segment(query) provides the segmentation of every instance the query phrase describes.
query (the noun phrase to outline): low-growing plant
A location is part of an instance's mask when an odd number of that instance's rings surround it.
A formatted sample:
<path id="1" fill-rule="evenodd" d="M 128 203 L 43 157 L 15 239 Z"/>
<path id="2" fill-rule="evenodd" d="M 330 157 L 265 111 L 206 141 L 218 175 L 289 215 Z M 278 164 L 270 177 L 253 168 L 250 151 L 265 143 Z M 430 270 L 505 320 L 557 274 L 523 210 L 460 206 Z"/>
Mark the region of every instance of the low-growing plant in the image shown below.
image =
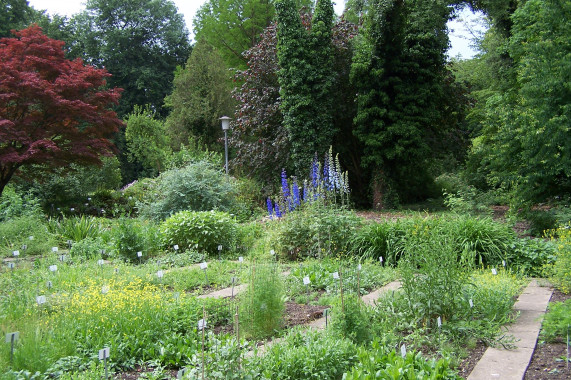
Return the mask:
<path id="1" fill-rule="evenodd" d="M 34 216 L 39 217 L 42 213 L 40 201 L 31 194 L 30 193 L 22 194 L 15 191 L 11 186 L 7 186 L 3 191 L 0 200 L 0 223 L 15 218 L 26 216 Z"/>
<path id="2" fill-rule="evenodd" d="M 370 327 L 371 321 L 369 310 L 360 297 L 355 294 L 345 294 L 342 298 L 338 297 L 335 301 L 331 310 L 331 329 L 340 336 L 342 336 L 358 344 L 369 342 L 372 336 L 372 332 Z"/>
<path id="3" fill-rule="evenodd" d="M 531 277 L 546 277 L 544 267 L 553 265 L 556 259 L 556 248 L 553 242 L 540 239 L 521 238 L 523 239 L 514 239 L 505 254 L 505 264 L 512 270 L 523 275 Z M 495 264 L 499 264 L 497 261 Z"/>
<path id="4" fill-rule="evenodd" d="M 37 255 L 49 252 L 51 248 L 57 244 L 55 237 L 49 232 L 46 221 L 43 217 L 30 215 L 14 218 L 0 223 L 0 256 L 7 256 L 12 255 L 13 251 L 18 250 L 22 256 L 27 255 Z"/>
<path id="5" fill-rule="evenodd" d="M 228 213 L 217 211 L 181 211 L 170 217 L 161 224 L 160 228 L 163 239 L 163 247 L 172 249 L 173 245 L 178 245 L 180 249 L 184 250 L 191 249 L 211 255 L 218 252 L 218 246 L 222 245 L 224 252 L 234 250 L 237 225 L 235 221 Z"/>
<path id="6" fill-rule="evenodd" d="M 247 336 L 255 338 L 262 338 L 270 336 L 281 328 L 283 320 L 284 304 L 283 285 L 277 265 L 273 264 L 261 264 L 251 266 L 247 290 L 240 297 L 240 322 L 241 330 Z"/>
<path id="7" fill-rule="evenodd" d="M 246 370 L 252 378 L 273 379 L 340 379 L 345 371 L 350 369 L 356 358 L 357 347 L 350 340 L 341 338 L 336 335 L 324 333 L 317 331 L 303 331 L 296 329 L 291 332 L 278 344 L 272 345 L 267 353 L 262 356 L 255 357 L 245 364 Z"/>
<path id="8" fill-rule="evenodd" d="M 343 380 L 402 379 L 461 379 L 450 367 L 450 360 L 445 358 L 437 359 L 427 359 L 418 351 L 407 351 L 404 357 L 392 347 L 388 347 L 375 340 L 370 347 L 361 347 L 358 351 L 358 362 L 352 369 L 343 375 Z"/>
<path id="9" fill-rule="evenodd" d="M 137 252 L 142 252 L 144 260 L 156 254 L 159 249 L 160 244 L 162 240 L 160 232 L 157 226 L 152 223 L 147 222 L 137 219 L 133 219 L 122 217 L 117 220 L 116 226 L 112 229 L 111 234 L 115 253 L 124 260 L 132 262 L 140 262 Z"/>
<path id="10" fill-rule="evenodd" d="M 61 219 L 50 218 L 48 225 L 52 233 L 57 236 L 62 244 L 69 240 L 74 242 L 78 242 L 86 238 L 96 238 L 100 235 L 101 227 L 97 218 L 89 216 L 82 215 L 78 217 L 64 217 Z"/>
<path id="11" fill-rule="evenodd" d="M 88 237 L 73 244 L 70 250 L 70 254 L 73 258 L 86 259 L 92 259 L 97 257 L 101 257 L 101 250 L 109 251 L 109 247 L 102 242 L 101 239 Z"/>
<path id="12" fill-rule="evenodd" d="M 548 210 L 537 209 L 533 209 L 525 212 L 521 215 L 524 219 L 528 220 L 530 224 L 530 228 L 529 233 L 533 236 L 539 237 L 543 237 L 545 232 L 557 228 L 558 221 L 555 212 Z"/>

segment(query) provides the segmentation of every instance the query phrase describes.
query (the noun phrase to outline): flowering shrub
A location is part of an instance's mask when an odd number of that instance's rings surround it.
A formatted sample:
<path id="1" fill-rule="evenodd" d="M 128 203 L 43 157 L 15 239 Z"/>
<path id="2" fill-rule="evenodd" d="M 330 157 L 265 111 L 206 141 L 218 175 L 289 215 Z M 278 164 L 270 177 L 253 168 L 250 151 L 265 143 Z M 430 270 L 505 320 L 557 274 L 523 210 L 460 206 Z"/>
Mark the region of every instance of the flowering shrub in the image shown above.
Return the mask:
<path id="1" fill-rule="evenodd" d="M 571 290 L 571 224 L 566 225 L 550 232 L 551 239 L 556 245 L 556 262 L 548 268 L 551 270 L 551 281 L 563 292 L 568 294 Z"/>

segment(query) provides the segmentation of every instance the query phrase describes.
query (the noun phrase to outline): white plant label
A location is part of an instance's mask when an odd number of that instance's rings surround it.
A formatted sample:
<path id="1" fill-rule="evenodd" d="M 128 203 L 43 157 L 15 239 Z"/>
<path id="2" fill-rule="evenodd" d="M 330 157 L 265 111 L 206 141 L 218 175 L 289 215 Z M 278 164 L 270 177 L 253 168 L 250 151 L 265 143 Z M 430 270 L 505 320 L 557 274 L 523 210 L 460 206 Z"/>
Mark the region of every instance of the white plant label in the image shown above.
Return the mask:
<path id="1" fill-rule="evenodd" d="M 238 259 L 241 264 L 244 260 L 244 259 L 241 255 Z"/>
<path id="2" fill-rule="evenodd" d="M 41 305 L 45 303 L 46 302 L 46 298 L 43 294 L 42 296 L 37 296 L 36 299 L 38 305 Z"/>
<path id="3" fill-rule="evenodd" d="M 107 294 L 109 291 L 109 287 L 107 286 L 103 286 L 101 290 L 102 295 L 103 294 Z"/>
<path id="4" fill-rule="evenodd" d="M 401 355 L 404 359 L 406 356 L 406 346 L 403 344 L 400 349 L 401 353 Z"/>
<path id="5" fill-rule="evenodd" d="M 106 348 L 99 350 L 99 360 L 104 360 L 110 357 L 110 349 L 111 348 L 107 347 Z"/>
<path id="6" fill-rule="evenodd" d="M 20 253 L 18 250 L 14 250 L 16 251 L 13 251 L 13 256 L 17 257 L 18 255 L 19 257 Z"/>
<path id="7" fill-rule="evenodd" d="M 472 299 L 469 299 L 469 304 L 472 309 L 474 305 Z"/>
<path id="8" fill-rule="evenodd" d="M 360 265 L 359 263 L 357 268 L 359 272 L 360 270 L 361 272 L 362 268 L 361 263 Z"/>
<path id="9" fill-rule="evenodd" d="M 173 250 L 179 250 L 179 246 L 175 244 L 173 248 L 175 249 Z"/>
<path id="10" fill-rule="evenodd" d="M 223 248 L 223 246 L 222 245 L 218 245 L 218 249 L 220 252 Z"/>
<path id="11" fill-rule="evenodd" d="M 184 369 L 179 370 L 177 374 L 177 379 L 180 380 L 185 376 L 187 370 L 185 369 L 187 368 L 182 368 Z"/>
<path id="12" fill-rule="evenodd" d="M 157 272 L 157 277 L 159 278 L 163 278 L 164 273 L 162 272 L 164 271 L 160 270 Z"/>
<path id="13" fill-rule="evenodd" d="M 57 270 L 57 265 L 51 265 L 49 268 L 50 271 L 52 272 L 56 272 Z"/>
<path id="14" fill-rule="evenodd" d="M 19 332 L 14 332 L 10 333 L 7 333 L 6 336 L 6 343 L 11 343 L 17 341 L 19 337 Z"/>
<path id="15" fill-rule="evenodd" d="M 119 273 L 119 268 L 114 268 L 114 273 L 117 274 Z"/>
<path id="16" fill-rule="evenodd" d="M 442 324 L 441 317 L 438 317 L 437 320 L 437 324 L 439 328 L 440 328 Z"/>
<path id="17" fill-rule="evenodd" d="M 89 201 L 91 201 L 91 198 L 89 197 L 86 199 Z"/>
<path id="18" fill-rule="evenodd" d="M 339 273 L 337 272 L 335 272 L 332 274 L 334 279 L 339 279 Z"/>
<path id="19" fill-rule="evenodd" d="M 502 264 L 505 268 L 506 264 L 505 260 L 502 260 Z"/>
<path id="20" fill-rule="evenodd" d="M 34 240 L 34 236 L 29 236 L 29 240 L 31 241 Z"/>
<path id="21" fill-rule="evenodd" d="M 198 329 L 201 330 L 206 329 L 207 327 L 207 323 L 204 319 L 200 319 L 198 322 Z"/>
<path id="22" fill-rule="evenodd" d="M 305 285 L 309 285 L 310 283 L 311 282 L 309 277 L 307 276 L 303 278 L 303 284 Z"/>
<path id="23" fill-rule="evenodd" d="M 58 252 L 58 247 L 52 247 L 52 252 Z"/>
<path id="24" fill-rule="evenodd" d="M 494 268 L 492 268 L 491 271 L 493 275 L 497 275 L 497 270 Z"/>
<path id="25" fill-rule="evenodd" d="M 97 263 L 98 263 L 99 267 L 100 266 L 104 265 L 104 260 L 103 259 L 99 259 Z"/>
<path id="26" fill-rule="evenodd" d="M 28 246 L 25 244 L 23 245 L 22 246 L 22 250 L 27 250 Z"/>
<path id="27" fill-rule="evenodd" d="M 66 255 L 60 255 L 60 261 L 63 262 L 66 260 Z"/>
<path id="28" fill-rule="evenodd" d="M 200 264 L 200 269 L 204 270 L 207 269 L 208 265 L 206 262 L 204 262 Z"/>
<path id="29" fill-rule="evenodd" d="M 106 249 L 101 249 L 100 252 L 103 256 L 104 255 L 106 251 L 104 250 Z"/>
<path id="30" fill-rule="evenodd" d="M 76 210 L 73 208 L 71 208 L 70 211 L 73 212 Z"/>
<path id="31" fill-rule="evenodd" d="M 15 268 L 15 264 L 13 262 L 9 262 L 8 264 L 8 268 L 10 269 L 14 269 Z"/>
<path id="32" fill-rule="evenodd" d="M 140 251 L 137 252 L 137 257 L 141 258 L 142 256 L 142 252 Z"/>
<path id="33" fill-rule="evenodd" d="M 67 243 L 69 245 L 70 245 L 74 242 L 71 240 L 67 240 L 66 244 Z"/>
<path id="34" fill-rule="evenodd" d="M 383 263 L 383 258 L 381 255 L 379 258 L 380 263 Z"/>
<path id="35" fill-rule="evenodd" d="M 275 250 L 271 249 L 273 250 L 270 250 L 270 253 L 272 256 L 275 255 Z"/>

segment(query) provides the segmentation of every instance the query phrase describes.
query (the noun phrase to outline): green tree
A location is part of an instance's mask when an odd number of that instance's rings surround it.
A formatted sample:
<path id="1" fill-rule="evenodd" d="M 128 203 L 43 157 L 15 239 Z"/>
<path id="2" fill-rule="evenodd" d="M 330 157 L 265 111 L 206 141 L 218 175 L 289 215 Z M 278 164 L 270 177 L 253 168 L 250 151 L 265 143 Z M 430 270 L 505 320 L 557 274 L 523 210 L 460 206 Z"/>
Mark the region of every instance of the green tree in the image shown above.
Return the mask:
<path id="1" fill-rule="evenodd" d="M 302 173 L 309 168 L 315 152 L 324 152 L 332 143 L 335 132 L 331 113 L 332 105 L 332 93 L 335 76 L 333 72 L 333 48 L 331 40 L 331 33 L 333 22 L 333 8 L 330 0 L 318 0 L 309 32 L 305 29 L 293 0 L 278 0 L 275 4 L 277 15 L 277 54 L 279 66 L 278 80 L 280 85 L 281 107 L 292 150 L 292 159 L 297 170 Z"/>
<path id="2" fill-rule="evenodd" d="M 0 38 L 5 37 L 12 37 L 10 30 L 19 30 L 28 26 L 32 20 L 34 12 L 33 8 L 29 6 L 28 0 L 0 0 Z"/>
<path id="3" fill-rule="evenodd" d="M 223 135 L 219 118 L 224 115 L 233 115 L 234 103 L 231 94 L 231 73 L 226 67 L 217 50 L 203 40 L 199 40 L 196 44 L 191 55 L 188 60 L 185 68 L 176 72 L 172 94 L 165 99 L 165 104 L 172 110 L 166 121 L 166 129 L 174 149 L 178 150 L 181 144 L 187 144 L 190 138 L 198 138 L 210 148 L 214 147 L 218 139 Z"/>
<path id="4" fill-rule="evenodd" d="M 135 106 L 135 110 L 127 117 L 125 135 L 129 156 L 132 161 L 136 160 L 142 163 L 145 168 L 154 172 L 153 174 L 159 174 L 163 169 L 170 150 L 163 121 L 155 119 L 155 113 L 148 107 Z"/>
<path id="5" fill-rule="evenodd" d="M 373 207 L 380 208 L 396 205 L 399 197 L 410 201 L 420 194 L 426 194 L 427 184 L 431 182 L 427 170 L 434 155 L 435 143 L 444 133 L 443 122 L 446 118 L 445 106 L 451 103 L 445 100 L 448 95 L 445 53 L 448 47 L 446 24 L 451 10 L 444 1 L 425 2 L 417 0 L 374 0 L 370 6 L 354 60 L 352 77 L 357 89 L 357 113 L 354 132 L 364 146 L 361 165 L 370 172 Z"/>
<path id="6" fill-rule="evenodd" d="M 204 40 L 209 44 L 217 49 L 228 67 L 239 68 L 245 68 L 246 60 L 241 54 L 252 47 L 259 41 L 260 35 L 273 19 L 275 12 L 272 2 L 267 0 L 209 0 L 203 4 L 197 13 L 193 21 L 196 40 Z"/>
<path id="7" fill-rule="evenodd" d="M 183 17 L 172 2 L 167 0 L 87 0 L 86 10 L 72 19 L 77 36 L 77 40 L 71 47 L 74 53 L 82 56 L 86 62 L 99 66 L 104 66 L 112 75 L 108 84 L 125 89 L 117 112 L 122 117 L 132 112 L 134 106 L 148 104 L 161 116 L 166 116 L 166 111 L 163 107 L 164 98 L 171 92 L 175 68 L 186 61 L 190 52 L 190 44 Z"/>

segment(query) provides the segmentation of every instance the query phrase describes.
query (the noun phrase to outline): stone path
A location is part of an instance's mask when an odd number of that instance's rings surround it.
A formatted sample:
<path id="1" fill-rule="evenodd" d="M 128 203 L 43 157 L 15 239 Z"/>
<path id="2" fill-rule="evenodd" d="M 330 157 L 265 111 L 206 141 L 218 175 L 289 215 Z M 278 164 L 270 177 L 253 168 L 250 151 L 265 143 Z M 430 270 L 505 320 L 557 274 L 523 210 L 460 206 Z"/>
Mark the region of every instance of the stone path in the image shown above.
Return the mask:
<path id="1" fill-rule="evenodd" d="M 514 380 L 522 380 L 528 367 L 533 354 L 541 326 L 541 317 L 545 312 L 553 290 L 551 288 L 539 286 L 536 280 L 532 280 L 519 297 L 513 308 L 521 313 L 518 318 L 508 329 L 508 333 L 516 338 L 516 348 L 511 350 L 492 348 L 488 348 L 469 376 L 467 380 L 487 380 L 491 379 Z"/>

